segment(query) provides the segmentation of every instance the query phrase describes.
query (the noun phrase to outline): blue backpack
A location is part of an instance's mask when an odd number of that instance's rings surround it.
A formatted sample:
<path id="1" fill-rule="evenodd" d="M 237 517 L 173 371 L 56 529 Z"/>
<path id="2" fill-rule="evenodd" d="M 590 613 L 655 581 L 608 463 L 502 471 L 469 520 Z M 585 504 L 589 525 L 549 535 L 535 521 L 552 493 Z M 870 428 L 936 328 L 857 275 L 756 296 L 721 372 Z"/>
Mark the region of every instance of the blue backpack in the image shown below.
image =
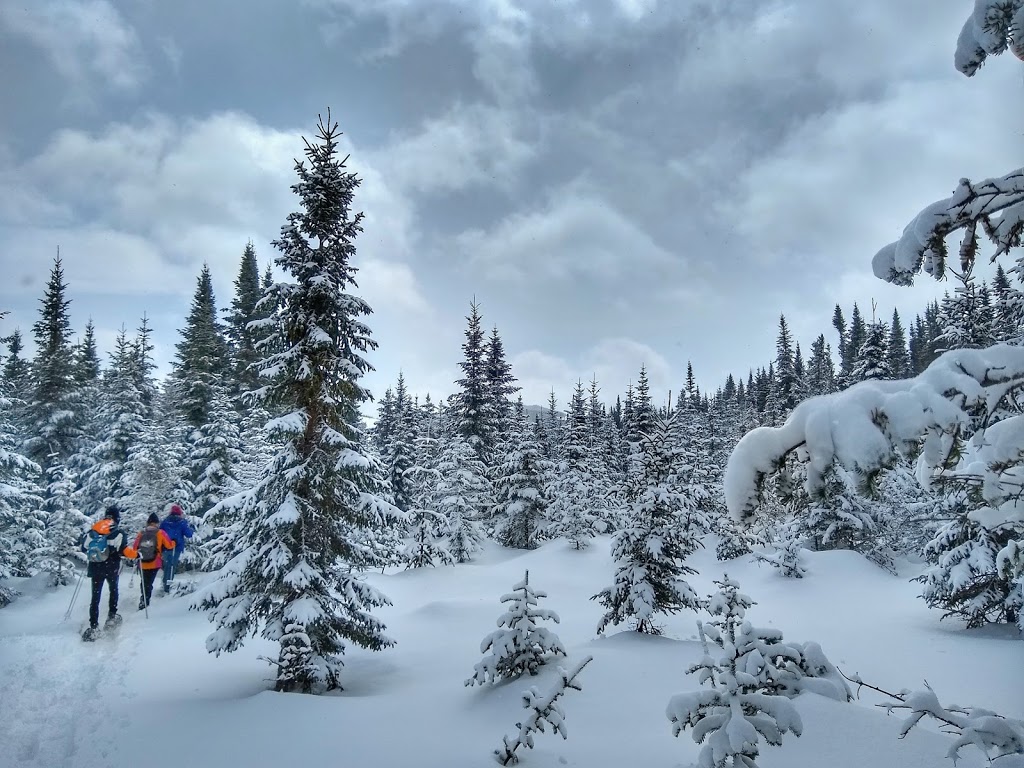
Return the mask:
<path id="1" fill-rule="evenodd" d="M 108 536 L 94 530 L 90 530 L 86 550 L 87 559 L 90 563 L 99 562 L 105 562 L 108 558 Z"/>

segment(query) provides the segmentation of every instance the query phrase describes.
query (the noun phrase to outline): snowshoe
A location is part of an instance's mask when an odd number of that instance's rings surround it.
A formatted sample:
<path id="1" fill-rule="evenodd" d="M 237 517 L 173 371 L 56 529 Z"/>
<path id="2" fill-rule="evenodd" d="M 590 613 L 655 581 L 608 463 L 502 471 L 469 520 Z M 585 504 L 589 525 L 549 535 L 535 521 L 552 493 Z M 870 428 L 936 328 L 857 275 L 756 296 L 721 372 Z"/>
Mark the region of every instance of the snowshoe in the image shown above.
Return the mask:
<path id="1" fill-rule="evenodd" d="M 121 625 L 123 619 L 120 614 L 111 614 L 107 619 L 104 625 L 105 630 L 115 629 Z"/>
<path id="2" fill-rule="evenodd" d="M 89 626 L 82 633 L 82 640 L 86 642 L 92 642 L 96 640 L 98 636 L 99 632 L 99 627 Z"/>

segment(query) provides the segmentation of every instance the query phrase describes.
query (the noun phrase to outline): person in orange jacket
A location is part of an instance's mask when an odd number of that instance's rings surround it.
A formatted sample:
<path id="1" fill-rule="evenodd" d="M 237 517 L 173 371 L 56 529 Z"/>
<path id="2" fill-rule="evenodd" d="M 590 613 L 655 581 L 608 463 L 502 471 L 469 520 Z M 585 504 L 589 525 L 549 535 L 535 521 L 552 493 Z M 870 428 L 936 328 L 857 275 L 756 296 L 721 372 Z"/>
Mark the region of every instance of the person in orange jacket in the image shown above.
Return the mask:
<path id="1" fill-rule="evenodd" d="M 124 552 L 129 559 L 139 558 L 142 572 L 142 593 L 139 604 L 139 610 L 145 609 L 151 601 L 152 591 L 156 576 L 160 571 L 162 564 L 162 559 L 161 555 L 164 550 L 173 550 L 176 544 L 159 528 L 160 522 L 157 513 L 151 513 L 147 520 L 147 526 L 137 536 L 132 546 L 126 548 Z"/>

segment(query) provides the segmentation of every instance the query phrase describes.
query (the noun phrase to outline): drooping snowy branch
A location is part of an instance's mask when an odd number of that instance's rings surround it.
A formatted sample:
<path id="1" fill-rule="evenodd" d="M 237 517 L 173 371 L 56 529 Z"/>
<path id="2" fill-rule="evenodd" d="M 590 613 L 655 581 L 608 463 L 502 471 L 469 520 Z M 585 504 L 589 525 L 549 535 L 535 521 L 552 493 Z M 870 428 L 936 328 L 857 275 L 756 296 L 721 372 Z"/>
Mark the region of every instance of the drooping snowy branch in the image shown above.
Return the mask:
<path id="1" fill-rule="evenodd" d="M 1024 0 L 975 0 L 975 7 L 963 26 L 958 39 L 954 62 L 957 70 L 968 76 L 975 75 L 989 55 L 998 55 L 1009 49 L 1019 58 L 1024 60 Z"/>
<path id="2" fill-rule="evenodd" d="M 567 690 L 583 690 L 576 679 L 585 666 L 591 662 L 594 657 L 588 656 L 569 673 L 562 667 L 558 668 L 560 678 L 548 693 L 542 696 L 535 685 L 522 695 L 523 707 L 531 712 L 522 722 L 515 724 L 520 731 L 513 740 L 506 736 L 503 739 L 503 748 L 495 751 L 495 755 L 501 766 L 520 761 L 515 752 L 521 747 L 534 748 L 534 732 L 545 732 L 545 724 L 550 725 L 553 733 L 560 734 L 563 739 L 567 739 L 564 709 L 557 703 Z"/>
<path id="3" fill-rule="evenodd" d="M 972 745 L 981 751 L 992 764 L 1001 768 L 1024 768 L 1024 721 L 1003 716 L 989 710 L 976 707 L 943 706 L 932 688 L 925 682 L 925 690 L 891 692 L 865 682 L 856 674 L 848 679 L 859 687 L 869 688 L 892 699 L 897 703 L 877 704 L 891 713 L 894 709 L 910 711 L 900 728 L 900 738 L 904 738 L 924 717 L 929 717 L 942 724 L 943 729 L 954 734 L 956 738 L 946 755 L 955 762 L 963 748 Z"/>
<path id="4" fill-rule="evenodd" d="M 898 381 L 865 381 L 838 393 L 816 397 L 799 404 L 782 427 L 759 427 L 741 438 L 729 459 L 725 477 L 726 502 L 732 516 L 744 522 L 756 512 L 760 487 L 765 478 L 777 470 L 787 455 L 799 448 L 806 455 L 808 492 L 820 491 L 826 471 L 836 462 L 850 471 L 869 475 L 890 464 L 896 455 L 921 443 L 926 464 L 934 469 L 948 463 L 956 437 L 965 437 L 988 424 L 1005 400 L 1024 387 L 1024 348 L 999 344 L 986 349 L 967 349 L 947 351 L 916 378 Z M 1004 429 L 1021 429 L 1020 417 L 1012 417 Z"/>

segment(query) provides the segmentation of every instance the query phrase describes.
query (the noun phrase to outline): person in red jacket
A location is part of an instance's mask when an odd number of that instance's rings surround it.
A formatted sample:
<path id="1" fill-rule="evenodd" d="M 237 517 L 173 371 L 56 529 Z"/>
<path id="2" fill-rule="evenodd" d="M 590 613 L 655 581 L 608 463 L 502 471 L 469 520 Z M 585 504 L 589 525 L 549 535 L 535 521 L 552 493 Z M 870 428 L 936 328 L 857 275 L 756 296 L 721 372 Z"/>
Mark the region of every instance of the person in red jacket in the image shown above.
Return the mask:
<path id="1" fill-rule="evenodd" d="M 162 559 L 161 555 L 164 550 L 174 550 L 175 544 L 160 528 L 160 521 L 157 513 L 151 513 L 147 520 L 147 526 L 137 536 L 132 546 L 125 548 L 125 555 L 131 559 L 138 557 L 140 561 L 142 573 L 142 593 L 139 604 L 139 611 L 144 609 L 150 604 L 155 577 L 162 567 Z"/>

